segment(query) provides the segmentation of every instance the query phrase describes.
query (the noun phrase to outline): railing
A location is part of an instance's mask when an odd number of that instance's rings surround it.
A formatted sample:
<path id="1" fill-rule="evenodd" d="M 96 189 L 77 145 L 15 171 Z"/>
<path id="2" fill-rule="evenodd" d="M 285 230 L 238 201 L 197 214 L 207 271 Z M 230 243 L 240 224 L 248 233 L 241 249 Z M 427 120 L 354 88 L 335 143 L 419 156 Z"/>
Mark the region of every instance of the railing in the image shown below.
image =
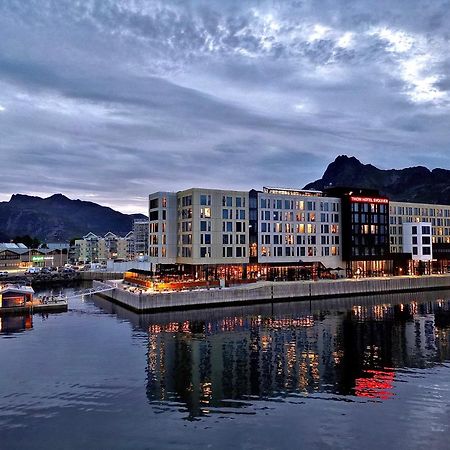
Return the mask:
<path id="1" fill-rule="evenodd" d="M 66 300 L 74 298 L 81 297 L 87 295 L 93 295 L 104 292 L 110 291 L 115 289 L 115 286 L 110 285 L 105 283 L 98 283 L 95 287 L 79 290 L 73 291 L 70 295 L 59 298 Z"/>

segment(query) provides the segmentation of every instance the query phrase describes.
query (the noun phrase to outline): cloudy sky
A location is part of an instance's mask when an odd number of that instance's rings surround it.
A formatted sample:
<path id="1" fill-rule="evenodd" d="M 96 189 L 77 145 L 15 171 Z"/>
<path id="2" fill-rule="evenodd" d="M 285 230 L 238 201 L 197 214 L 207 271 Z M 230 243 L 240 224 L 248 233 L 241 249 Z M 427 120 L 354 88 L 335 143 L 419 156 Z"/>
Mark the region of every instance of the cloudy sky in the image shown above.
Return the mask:
<path id="1" fill-rule="evenodd" d="M 300 187 L 320 177 L 327 165 L 339 154 L 353 155 L 380 168 L 400 168 L 415 165 L 450 168 L 450 2 L 417 0 L 361 1 L 333 0 L 253 1 L 47 0 L 1 0 L 0 9 L 0 201 L 17 192 L 46 196 L 56 192 L 112 206 L 125 212 L 146 211 L 146 195 L 157 190 L 178 190 L 194 186 L 247 189 L 264 185 Z"/>

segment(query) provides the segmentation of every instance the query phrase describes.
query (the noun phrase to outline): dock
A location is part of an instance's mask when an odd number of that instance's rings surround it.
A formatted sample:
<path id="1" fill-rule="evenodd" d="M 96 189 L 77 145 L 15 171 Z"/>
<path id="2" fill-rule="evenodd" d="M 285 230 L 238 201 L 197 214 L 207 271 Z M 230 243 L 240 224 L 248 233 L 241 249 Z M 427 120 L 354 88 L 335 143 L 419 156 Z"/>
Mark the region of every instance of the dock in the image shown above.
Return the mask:
<path id="1" fill-rule="evenodd" d="M 35 313 L 58 312 L 66 312 L 68 309 L 68 305 L 67 301 L 62 300 L 49 303 L 45 303 L 39 302 L 34 301 L 23 306 L 19 306 L 7 307 L 0 308 L 0 315 L 7 314 L 31 314 Z"/>
<path id="2" fill-rule="evenodd" d="M 301 301 L 391 293 L 412 292 L 439 290 L 450 288 L 450 274 L 442 275 L 382 277 L 374 278 L 309 281 L 275 282 L 266 281 L 226 288 L 215 288 L 176 292 L 149 292 L 144 289 L 130 288 L 117 281 L 92 282 L 94 289 L 99 285 L 109 284 L 112 289 L 98 294 L 116 303 L 136 312 L 148 312 L 231 306 L 250 304 L 263 304 L 287 301 Z"/>

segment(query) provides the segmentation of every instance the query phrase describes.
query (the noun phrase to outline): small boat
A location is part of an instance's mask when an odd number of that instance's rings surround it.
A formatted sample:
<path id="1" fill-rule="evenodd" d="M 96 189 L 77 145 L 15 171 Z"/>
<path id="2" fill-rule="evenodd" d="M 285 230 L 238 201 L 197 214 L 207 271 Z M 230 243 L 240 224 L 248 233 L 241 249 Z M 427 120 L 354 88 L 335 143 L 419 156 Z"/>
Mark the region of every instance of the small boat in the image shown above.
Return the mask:
<path id="1" fill-rule="evenodd" d="M 44 312 L 47 311 L 67 311 L 68 307 L 67 299 L 61 295 L 57 296 L 52 296 L 34 297 L 35 291 L 31 286 L 12 284 L 4 284 L 0 286 L 0 313 Z"/>

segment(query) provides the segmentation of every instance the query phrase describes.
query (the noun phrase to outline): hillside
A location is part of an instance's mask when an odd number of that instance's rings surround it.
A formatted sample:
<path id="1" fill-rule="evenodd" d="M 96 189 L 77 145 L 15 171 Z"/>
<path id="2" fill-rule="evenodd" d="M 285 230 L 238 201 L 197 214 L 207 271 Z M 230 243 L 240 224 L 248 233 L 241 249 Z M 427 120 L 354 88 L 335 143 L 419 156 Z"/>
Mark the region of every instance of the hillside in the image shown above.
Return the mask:
<path id="1" fill-rule="evenodd" d="M 304 189 L 313 189 L 322 190 L 327 187 L 349 186 L 378 189 L 383 194 L 388 196 L 391 200 L 443 204 L 450 204 L 450 170 L 440 169 L 439 168 L 431 170 L 421 166 L 407 168 L 398 170 L 394 169 L 386 170 L 379 169 L 371 164 L 363 164 L 356 158 L 343 155 L 337 157 L 327 168 L 322 178 L 306 185 Z"/>
<path id="2" fill-rule="evenodd" d="M 133 219 L 146 217 L 140 214 L 134 215 L 127 215 L 95 203 L 78 200 L 72 200 L 61 194 L 57 194 L 44 198 L 19 194 L 14 194 L 8 202 L 0 202 L 0 236 L 4 238 L 27 234 L 48 241 L 55 241 L 68 240 L 77 236 L 82 236 L 90 231 L 100 234 L 104 234 L 109 231 L 123 235 L 131 230 Z"/>

